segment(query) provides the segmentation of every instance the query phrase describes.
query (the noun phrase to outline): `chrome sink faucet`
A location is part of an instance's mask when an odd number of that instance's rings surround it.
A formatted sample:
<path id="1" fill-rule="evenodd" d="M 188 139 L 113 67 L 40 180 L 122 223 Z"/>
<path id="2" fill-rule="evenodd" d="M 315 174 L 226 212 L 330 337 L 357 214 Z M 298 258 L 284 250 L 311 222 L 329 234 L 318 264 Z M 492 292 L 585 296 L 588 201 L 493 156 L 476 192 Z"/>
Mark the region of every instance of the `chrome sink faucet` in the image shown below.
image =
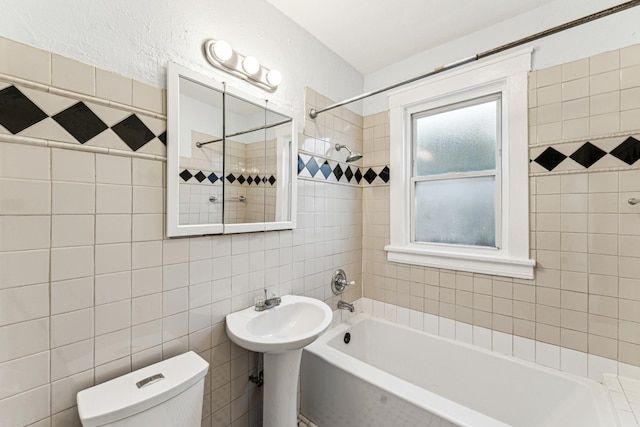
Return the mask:
<path id="1" fill-rule="evenodd" d="M 264 297 L 256 297 L 255 302 L 255 311 L 263 311 L 272 308 L 281 304 L 281 298 L 272 293 L 271 297 L 269 297 L 269 293 L 267 289 L 264 289 Z"/>

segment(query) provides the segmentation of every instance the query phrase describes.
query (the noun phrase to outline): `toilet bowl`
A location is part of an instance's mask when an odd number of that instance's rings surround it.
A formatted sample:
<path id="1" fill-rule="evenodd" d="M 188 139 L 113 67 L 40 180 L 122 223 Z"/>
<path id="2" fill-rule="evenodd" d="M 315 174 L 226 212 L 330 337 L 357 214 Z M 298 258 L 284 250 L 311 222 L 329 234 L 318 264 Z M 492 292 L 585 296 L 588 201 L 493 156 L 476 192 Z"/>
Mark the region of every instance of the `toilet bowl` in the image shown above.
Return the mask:
<path id="1" fill-rule="evenodd" d="M 197 427 L 201 425 L 204 385 L 204 378 L 208 369 L 208 363 L 194 352 L 190 351 L 181 355 L 157 363 L 82 391 L 77 394 L 78 411 L 83 427 L 138 427 L 143 426 L 166 427 Z"/>

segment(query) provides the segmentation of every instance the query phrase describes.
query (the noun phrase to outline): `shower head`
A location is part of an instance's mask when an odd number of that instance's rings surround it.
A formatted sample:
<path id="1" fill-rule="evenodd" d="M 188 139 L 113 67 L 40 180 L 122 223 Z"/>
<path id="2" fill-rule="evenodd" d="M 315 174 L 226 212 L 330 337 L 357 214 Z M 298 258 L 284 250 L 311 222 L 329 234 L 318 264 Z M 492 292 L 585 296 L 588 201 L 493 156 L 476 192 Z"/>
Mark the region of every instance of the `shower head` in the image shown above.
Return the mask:
<path id="1" fill-rule="evenodd" d="M 344 148 L 349 152 L 349 154 L 346 159 L 346 162 L 353 162 L 358 160 L 362 158 L 363 156 L 364 155 L 358 152 L 353 152 L 348 146 L 340 144 L 335 144 L 335 147 L 336 151 L 340 151 L 343 147 Z"/>

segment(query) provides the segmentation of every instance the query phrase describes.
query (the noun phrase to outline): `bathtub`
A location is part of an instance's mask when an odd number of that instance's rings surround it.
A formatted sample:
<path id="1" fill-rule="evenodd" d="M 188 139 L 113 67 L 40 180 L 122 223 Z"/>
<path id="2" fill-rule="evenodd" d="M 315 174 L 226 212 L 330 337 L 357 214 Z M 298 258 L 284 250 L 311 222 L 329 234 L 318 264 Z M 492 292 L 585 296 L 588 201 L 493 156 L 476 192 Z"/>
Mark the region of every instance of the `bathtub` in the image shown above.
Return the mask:
<path id="1" fill-rule="evenodd" d="M 462 426 L 575 427 L 609 427 L 619 425 L 608 395 L 601 384 L 489 351 L 362 314 L 330 330 L 303 351 L 301 370 L 301 413 L 320 427 Z M 345 343 L 345 333 L 351 334 L 349 344 Z"/>

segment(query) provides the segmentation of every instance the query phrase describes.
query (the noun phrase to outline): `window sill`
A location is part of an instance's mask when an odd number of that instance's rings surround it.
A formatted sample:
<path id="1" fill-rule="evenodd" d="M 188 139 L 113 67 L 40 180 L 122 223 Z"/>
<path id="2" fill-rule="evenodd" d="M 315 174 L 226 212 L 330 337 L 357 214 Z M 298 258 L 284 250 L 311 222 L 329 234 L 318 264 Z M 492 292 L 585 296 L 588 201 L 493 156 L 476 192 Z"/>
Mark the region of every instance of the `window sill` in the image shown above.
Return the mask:
<path id="1" fill-rule="evenodd" d="M 513 258 L 484 254 L 480 254 L 456 252 L 448 252 L 440 250 L 419 249 L 410 247 L 388 245 L 384 247 L 387 252 L 387 261 L 453 270 L 524 279 L 534 279 L 535 260 L 524 258 Z"/>

